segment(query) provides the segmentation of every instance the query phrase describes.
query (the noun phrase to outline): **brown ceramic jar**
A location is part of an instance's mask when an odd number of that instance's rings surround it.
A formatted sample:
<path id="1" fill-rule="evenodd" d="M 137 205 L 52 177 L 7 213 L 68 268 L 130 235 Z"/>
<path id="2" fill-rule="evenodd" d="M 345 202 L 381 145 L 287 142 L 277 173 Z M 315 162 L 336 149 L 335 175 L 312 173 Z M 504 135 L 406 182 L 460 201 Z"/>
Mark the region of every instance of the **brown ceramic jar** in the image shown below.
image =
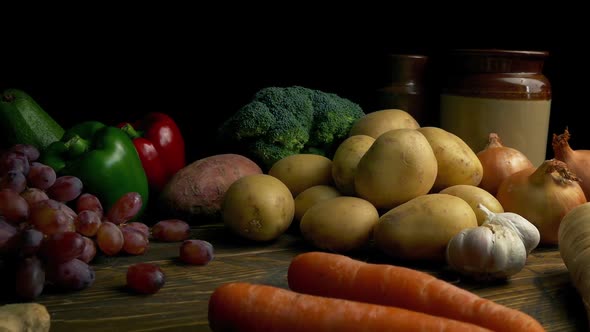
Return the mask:
<path id="1" fill-rule="evenodd" d="M 445 83 L 442 89 L 440 101 L 440 127 L 461 137 L 475 152 L 481 151 L 487 144 L 489 133 L 494 132 L 500 136 L 504 145 L 514 148 L 524 153 L 535 166 L 539 166 L 546 158 L 551 99 L 551 89 L 550 82 L 542 72 L 548 52 L 530 51 L 466 49 L 452 51 L 446 61 Z"/>
<path id="2" fill-rule="evenodd" d="M 386 84 L 377 90 L 377 109 L 400 109 L 405 111 L 412 115 L 421 125 L 425 122 L 425 86 L 424 82 L 426 65 L 428 60 L 428 56 L 409 54 L 390 54 L 387 59 L 387 67 L 385 68 L 386 80 Z"/>

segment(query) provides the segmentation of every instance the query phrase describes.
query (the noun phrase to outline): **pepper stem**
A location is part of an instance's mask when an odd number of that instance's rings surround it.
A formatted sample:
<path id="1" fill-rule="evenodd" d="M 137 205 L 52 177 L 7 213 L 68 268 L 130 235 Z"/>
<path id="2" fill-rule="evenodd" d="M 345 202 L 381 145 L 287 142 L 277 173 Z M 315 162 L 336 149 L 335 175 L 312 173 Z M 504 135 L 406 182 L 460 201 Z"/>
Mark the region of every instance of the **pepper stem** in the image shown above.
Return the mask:
<path id="1" fill-rule="evenodd" d="M 88 151 L 89 147 L 89 142 L 81 137 L 77 135 L 74 135 L 74 136 L 64 143 L 67 149 L 67 152 L 70 158 L 76 158 Z"/>
<path id="2" fill-rule="evenodd" d="M 141 133 L 133 128 L 133 126 L 129 123 L 127 123 L 120 128 L 123 132 L 125 132 L 133 141 L 133 139 L 141 137 Z"/>

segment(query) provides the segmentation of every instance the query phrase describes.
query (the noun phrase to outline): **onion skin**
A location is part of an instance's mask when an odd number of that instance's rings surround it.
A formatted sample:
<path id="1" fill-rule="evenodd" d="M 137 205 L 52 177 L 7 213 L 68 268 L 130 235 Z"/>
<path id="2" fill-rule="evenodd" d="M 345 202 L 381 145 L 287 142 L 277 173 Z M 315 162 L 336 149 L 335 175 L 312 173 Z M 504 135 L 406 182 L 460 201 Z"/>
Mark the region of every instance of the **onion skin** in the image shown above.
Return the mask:
<path id="1" fill-rule="evenodd" d="M 513 148 L 504 146 L 499 136 L 495 133 L 490 133 L 487 146 L 476 154 L 483 167 L 483 176 L 481 181 L 479 187 L 487 191 L 493 195 L 496 195 L 501 182 L 509 176 L 521 170 L 533 167 L 532 162 L 521 152 Z"/>
<path id="2" fill-rule="evenodd" d="M 565 162 L 570 170 L 578 177 L 582 180 L 580 185 L 583 190 L 587 200 L 590 198 L 590 150 L 573 150 L 569 144 L 570 135 L 568 129 L 566 128 L 563 134 L 559 135 L 553 134 L 552 146 L 555 158 L 556 159 Z"/>
<path id="3" fill-rule="evenodd" d="M 537 227 L 540 233 L 540 243 L 554 245 L 558 243 L 558 231 L 561 220 L 571 210 L 577 206 L 586 202 L 586 198 L 582 189 L 578 183 L 579 179 L 570 172 L 566 164 L 554 159 L 544 161 L 538 168 L 529 168 L 513 174 L 503 181 L 496 196 L 506 211 L 519 214 Z"/>

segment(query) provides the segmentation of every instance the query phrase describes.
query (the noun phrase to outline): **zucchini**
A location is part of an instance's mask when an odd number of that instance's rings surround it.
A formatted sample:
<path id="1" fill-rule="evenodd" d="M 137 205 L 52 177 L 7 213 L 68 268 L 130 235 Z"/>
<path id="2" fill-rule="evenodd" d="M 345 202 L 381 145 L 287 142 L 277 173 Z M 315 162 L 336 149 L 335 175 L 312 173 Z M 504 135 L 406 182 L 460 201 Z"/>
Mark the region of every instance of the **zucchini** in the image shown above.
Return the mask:
<path id="1" fill-rule="evenodd" d="M 0 144 L 9 147 L 15 144 L 30 144 L 42 150 L 53 142 L 60 140 L 65 130 L 47 113 L 39 106 L 33 98 L 23 91 L 16 89 L 6 89 L 0 96 Z"/>

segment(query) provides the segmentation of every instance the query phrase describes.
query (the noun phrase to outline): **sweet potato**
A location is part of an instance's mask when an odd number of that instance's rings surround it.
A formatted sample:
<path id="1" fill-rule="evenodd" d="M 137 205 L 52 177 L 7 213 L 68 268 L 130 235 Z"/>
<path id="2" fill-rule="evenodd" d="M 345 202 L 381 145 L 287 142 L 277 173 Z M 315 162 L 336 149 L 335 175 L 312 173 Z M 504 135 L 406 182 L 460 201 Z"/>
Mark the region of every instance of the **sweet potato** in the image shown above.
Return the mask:
<path id="1" fill-rule="evenodd" d="M 169 218 L 179 218 L 191 223 L 202 222 L 220 221 L 220 210 L 224 195 L 231 184 L 235 181 L 247 175 L 263 173 L 261 168 L 253 161 L 244 156 L 236 154 L 220 154 L 207 157 L 193 162 L 177 172 L 167 184 L 160 195 L 159 202 L 161 209 Z"/>

